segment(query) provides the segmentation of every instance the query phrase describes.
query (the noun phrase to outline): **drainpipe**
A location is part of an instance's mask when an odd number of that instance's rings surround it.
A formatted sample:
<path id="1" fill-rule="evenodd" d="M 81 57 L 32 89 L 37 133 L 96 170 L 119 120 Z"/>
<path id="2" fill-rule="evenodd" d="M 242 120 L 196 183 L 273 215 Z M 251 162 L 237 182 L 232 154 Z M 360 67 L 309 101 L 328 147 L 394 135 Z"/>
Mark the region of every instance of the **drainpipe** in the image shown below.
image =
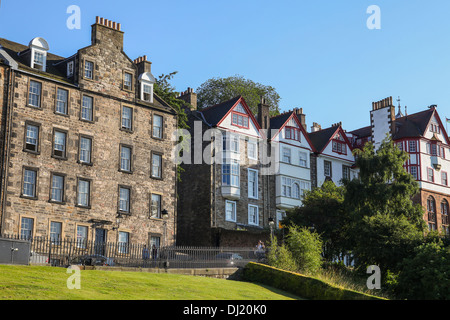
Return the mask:
<path id="1" fill-rule="evenodd" d="M 1 156 L 3 161 L 2 167 L 1 180 L 2 187 L 1 210 L 0 231 L 0 235 L 3 236 L 4 234 L 4 225 L 6 208 L 7 190 L 9 166 L 10 152 L 10 147 L 12 124 L 12 113 L 14 94 L 14 88 L 15 74 L 10 65 L 8 68 L 8 83 L 7 96 L 6 111 L 5 122 L 4 141 L 2 147 L 2 152 Z"/>

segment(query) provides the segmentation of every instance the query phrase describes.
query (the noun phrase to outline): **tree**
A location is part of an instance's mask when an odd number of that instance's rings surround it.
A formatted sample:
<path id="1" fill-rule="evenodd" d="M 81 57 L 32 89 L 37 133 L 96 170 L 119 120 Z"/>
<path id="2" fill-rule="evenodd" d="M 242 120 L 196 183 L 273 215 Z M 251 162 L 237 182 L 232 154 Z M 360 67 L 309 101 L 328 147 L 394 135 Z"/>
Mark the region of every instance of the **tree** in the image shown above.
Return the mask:
<path id="1" fill-rule="evenodd" d="M 248 79 L 243 78 L 242 76 L 237 75 L 232 77 L 222 78 L 212 78 L 201 84 L 199 88 L 196 89 L 198 100 L 198 108 L 201 109 L 227 101 L 238 96 L 243 96 L 246 102 L 253 113 L 257 115 L 258 106 L 263 96 L 266 100 L 266 102 L 270 107 L 271 116 L 279 114 L 279 106 L 280 96 L 273 87 L 260 84 Z"/>
<path id="2" fill-rule="evenodd" d="M 320 270 L 322 263 L 322 247 L 323 243 L 318 232 L 312 232 L 307 228 L 290 227 L 286 240 L 286 244 L 289 251 L 291 252 L 293 259 L 301 272 L 313 274 Z"/>
<path id="3" fill-rule="evenodd" d="M 372 143 L 367 143 L 363 150 L 355 150 L 356 165 L 359 169 L 360 179 L 356 179 L 349 181 L 344 181 L 344 185 L 346 189 L 345 196 L 344 205 L 351 214 L 354 220 L 360 220 L 365 216 L 369 216 L 379 214 L 391 215 L 394 217 L 404 216 L 419 229 L 422 231 L 424 227 L 423 214 L 422 208 L 420 204 L 416 204 L 411 200 L 419 192 L 419 187 L 413 176 L 406 171 L 403 166 L 409 157 L 407 153 L 398 149 L 393 143 L 390 138 L 385 138 L 377 151 Z"/>
<path id="4" fill-rule="evenodd" d="M 418 184 L 410 174 L 402 167 L 408 158 L 408 154 L 398 149 L 392 142 L 390 138 L 385 138 L 377 151 L 372 143 L 366 144 L 363 150 L 355 151 L 356 164 L 360 170 L 360 179 L 355 179 L 351 181 L 343 181 L 346 189 L 344 202 L 344 206 L 350 219 L 349 235 L 359 267 L 363 268 L 369 265 L 377 265 L 385 271 L 390 270 L 398 270 L 399 264 L 405 256 L 411 253 L 412 248 L 419 242 L 423 240 L 424 225 L 422 208 L 420 204 L 415 204 L 412 199 L 418 191 Z"/>
<path id="5" fill-rule="evenodd" d="M 330 260 L 346 252 L 346 229 L 348 225 L 348 218 L 343 207 L 345 188 L 336 186 L 332 181 L 326 181 L 322 186 L 311 191 L 306 191 L 305 195 L 302 201 L 302 206 L 287 212 L 287 216 L 283 219 L 282 224 L 288 227 L 297 226 L 302 227 L 313 228 L 321 236 L 324 243 L 324 255 L 325 259 Z"/>

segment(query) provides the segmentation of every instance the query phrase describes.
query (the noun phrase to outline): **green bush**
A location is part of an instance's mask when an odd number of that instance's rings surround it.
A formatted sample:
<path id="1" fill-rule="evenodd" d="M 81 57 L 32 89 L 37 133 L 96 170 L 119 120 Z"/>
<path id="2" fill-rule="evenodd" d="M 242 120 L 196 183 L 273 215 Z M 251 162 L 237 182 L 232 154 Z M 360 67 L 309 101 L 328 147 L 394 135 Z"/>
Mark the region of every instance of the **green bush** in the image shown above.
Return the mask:
<path id="1" fill-rule="evenodd" d="M 294 294 L 306 299 L 317 300 L 367 300 L 378 299 L 385 300 L 385 299 L 331 285 L 325 282 L 312 277 L 305 276 L 297 273 L 285 271 L 272 267 L 255 263 L 248 263 L 243 271 L 243 279 L 247 281 L 265 284 Z"/>
<path id="2" fill-rule="evenodd" d="M 294 260 L 297 265 L 299 270 L 304 273 L 309 273 L 313 274 L 320 270 L 322 263 L 322 240 L 320 239 L 320 235 L 315 232 L 311 232 L 306 228 L 290 227 L 286 240 L 287 247 L 291 253 Z"/>
<path id="3" fill-rule="evenodd" d="M 445 300 L 450 299 L 450 248 L 444 245 L 441 241 L 424 244 L 416 248 L 413 256 L 403 260 L 402 265 L 402 270 L 396 279 L 396 283 L 395 292 L 399 298 L 408 299 L 433 300 Z"/>
<path id="4" fill-rule="evenodd" d="M 272 266 L 281 269 L 294 272 L 298 271 L 298 267 L 293 258 L 292 253 L 288 250 L 284 244 L 280 245 L 277 244 L 277 239 L 275 236 L 270 243 L 269 250 L 267 256 L 267 263 Z"/>

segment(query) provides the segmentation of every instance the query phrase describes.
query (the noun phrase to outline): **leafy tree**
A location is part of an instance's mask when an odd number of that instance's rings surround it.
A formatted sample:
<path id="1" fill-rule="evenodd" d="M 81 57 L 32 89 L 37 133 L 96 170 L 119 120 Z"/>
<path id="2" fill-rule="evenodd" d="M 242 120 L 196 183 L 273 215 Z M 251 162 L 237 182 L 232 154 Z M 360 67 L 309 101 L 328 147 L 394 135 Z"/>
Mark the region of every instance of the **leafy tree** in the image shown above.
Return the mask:
<path id="1" fill-rule="evenodd" d="M 377 265 L 381 270 L 383 276 L 387 276 L 387 271 L 393 272 L 397 272 L 402 268 L 401 263 L 403 259 L 413 254 L 415 247 L 422 243 L 423 239 L 423 233 L 403 215 L 399 217 L 388 214 L 377 214 L 363 217 L 359 223 L 353 227 L 352 235 L 355 245 L 353 248 L 353 254 L 357 257 L 358 265 L 364 273 L 368 265 Z"/>
<path id="2" fill-rule="evenodd" d="M 379 214 L 388 214 L 394 217 L 404 216 L 421 230 L 424 228 L 423 213 L 422 208 L 420 204 L 414 204 L 412 198 L 417 194 L 419 187 L 413 176 L 406 171 L 403 166 L 408 159 L 408 154 L 400 150 L 395 146 L 390 138 L 385 138 L 377 151 L 372 143 L 366 144 L 363 150 L 355 150 L 356 164 L 360 172 L 360 179 L 355 179 L 351 181 L 343 181 L 346 189 L 344 205 L 356 221 L 364 217 Z"/>
<path id="3" fill-rule="evenodd" d="M 413 255 L 404 259 L 403 263 L 403 268 L 397 278 L 397 285 L 394 291 L 399 298 L 406 299 L 433 300 L 446 300 L 450 299 L 450 247 L 444 245 L 442 241 L 423 243 L 421 246 L 417 247 Z"/>
<path id="4" fill-rule="evenodd" d="M 286 240 L 286 244 L 289 251 L 291 252 L 293 259 L 301 272 L 310 273 L 315 273 L 320 270 L 322 263 L 322 247 L 323 243 L 318 232 L 312 232 L 307 228 L 290 227 Z"/>
<path id="5" fill-rule="evenodd" d="M 355 152 L 356 164 L 360 170 L 360 179 L 355 179 L 351 181 L 343 181 L 346 189 L 344 204 L 350 219 L 349 236 L 358 262 L 358 266 L 377 265 L 382 269 L 397 270 L 402 259 L 409 254 L 418 241 L 423 240 L 422 236 L 424 231 L 423 210 L 420 204 L 414 204 L 412 198 L 419 191 L 418 184 L 410 174 L 402 167 L 408 158 L 408 154 L 398 149 L 392 142 L 390 138 L 385 138 L 377 151 L 371 143 L 365 145 L 364 149 Z"/>
<path id="6" fill-rule="evenodd" d="M 212 78 L 200 85 L 200 87 L 196 89 L 198 100 L 198 108 L 201 109 L 227 101 L 238 96 L 243 96 L 249 107 L 254 114 L 257 114 L 257 106 L 261 101 L 261 97 L 265 97 L 267 105 L 270 105 L 271 116 L 279 114 L 279 106 L 280 96 L 273 87 L 261 84 L 248 79 L 243 78 L 242 76 L 237 75 L 225 78 Z"/>
<path id="7" fill-rule="evenodd" d="M 298 272 L 298 267 L 291 253 L 288 249 L 285 244 L 279 245 L 276 237 L 272 237 L 270 243 L 268 247 L 267 259 L 267 263 L 271 266 L 284 270 L 294 272 Z"/>
<path id="8" fill-rule="evenodd" d="M 322 186 L 311 191 L 307 191 L 302 201 L 302 206 L 289 211 L 281 223 L 288 227 L 295 226 L 313 228 L 321 237 L 324 243 L 324 255 L 325 259 L 330 260 L 340 255 L 346 251 L 346 229 L 348 225 L 348 218 L 343 207 L 345 188 L 336 186 L 332 181 L 326 181 Z"/>

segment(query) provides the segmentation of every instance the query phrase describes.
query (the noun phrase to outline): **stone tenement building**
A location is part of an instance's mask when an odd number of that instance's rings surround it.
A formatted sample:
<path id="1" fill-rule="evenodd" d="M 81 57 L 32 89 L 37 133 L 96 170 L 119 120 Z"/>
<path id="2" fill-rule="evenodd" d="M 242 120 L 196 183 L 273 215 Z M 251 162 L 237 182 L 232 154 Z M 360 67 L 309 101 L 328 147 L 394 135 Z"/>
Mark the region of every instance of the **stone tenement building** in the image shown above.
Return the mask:
<path id="1" fill-rule="evenodd" d="M 34 38 L 27 46 L 0 38 L 0 54 L 1 158 L 1 186 L 0 227 L 1 235 L 44 236 L 54 239 L 68 239 L 148 243 L 158 245 L 171 244 L 175 241 L 176 215 L 176 166 L 170 157 L 175 143 L 170 139 L 177 126 L 177 112 L 153 92 L 154 78 L 151 73 L 151 64 L 144 56 L 133 61 L 123 51 L 123 33 L 120 24 L 98 17 L 92 27 L 92 43 L 66 58 L 51 54 L 48 43 L 42 38 Z M 161 214 L 168 212 L 168 220 L 163 220 Z"/>

